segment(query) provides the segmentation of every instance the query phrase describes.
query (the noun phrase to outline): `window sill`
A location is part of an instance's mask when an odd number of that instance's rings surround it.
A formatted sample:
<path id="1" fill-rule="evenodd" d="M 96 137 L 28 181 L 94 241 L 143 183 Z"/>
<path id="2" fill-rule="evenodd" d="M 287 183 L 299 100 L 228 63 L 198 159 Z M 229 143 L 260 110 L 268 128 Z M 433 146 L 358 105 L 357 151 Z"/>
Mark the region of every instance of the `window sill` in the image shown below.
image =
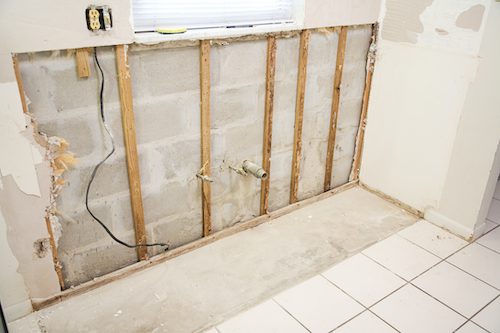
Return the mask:
<path id="1" fill-rule="evenodd" d="M 232 37 L 239 37 L 252 34 L 258 34 L 296 30 L 302 29 L 302 26 L 295 23 L 286 23 L 282 24 L 276 24 L 260 25 L 252 27 L 230 28 L 217 28 L 203 29 L 189 30 L 183 33 L 177 34 L 162 34 L 154 32 L 139 33 L 135 33 L 134 42 L 138 44 L 155 44 L 170 41 L 193 40 L 214 39 Z"/>

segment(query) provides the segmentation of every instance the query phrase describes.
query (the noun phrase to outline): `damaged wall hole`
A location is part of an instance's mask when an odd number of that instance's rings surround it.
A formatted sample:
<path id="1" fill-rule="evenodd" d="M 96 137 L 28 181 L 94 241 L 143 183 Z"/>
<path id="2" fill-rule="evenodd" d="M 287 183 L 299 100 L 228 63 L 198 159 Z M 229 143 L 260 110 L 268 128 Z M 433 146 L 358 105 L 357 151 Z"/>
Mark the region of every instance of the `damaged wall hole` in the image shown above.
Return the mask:
<path id="1" fill-rule="evenodd" d="M 194 47 L 152 48 L 134 46 L 129 52 L 130 72 L 133 88 L 138 154 L 143 195 L 145 228 L 148 240 L 157 241 L 164 238 L 175 247 L 188 243 L 201 237 L 201 181 L 193 182 L 201 167 L 199 132 L 199 49 Z M 131 253 L 111 245 L 84 215 L 80 215 L 78 187 L 101 148 L 92 147 L 93 141 L 83 144 L 77 131 L 70 132 L 73 120 L 86 136 L 93 133 L 97 118 L 90 113 L 71 117 L 70 110 L 86 106 L 95 111 L 95 96 L 81 96 L 70 102 L 71 95 L 60 95 L 74 88 L 80 91 L 96 86 L 95 75 L 73 84 L 63 71 L 55 72 L 55 82 L 63 78 L 64 86 L 46 87 L 55 100 L 49 101 L 40 94 L 32 94 L 38 66 L 52 67 L 61 59 L 35 54 L 30 61 L 21 60 L 23 75 L 28 77 L 26 90 L 33 102 L 30 108 L 36 116 L 44 115 L 39 132 L 59 135 L 75 145 L 72 149 L 81 161 L 71 169 L 65 157 L 53 163 L 56 177 L 62 168 L 66 182 L 54 177 L 54 206 L 48 209 L 49 217 L 63 225 L 58 245 L 61 249 L 58 261 L 62 263 L 66 285 L 78 284 L 136 261 Z M 236 161 L 250 160 L 257 165 L 263 165 L 264 112 L 266 88 L 266 75 L 268 38 L 211 46 L 210 74 L 212 114 L 212 173 L 226 154 Z M 331 107 L 336 50 L 331 51 L 331 44 L 337 45 L 339 28 L 311 33 L 307 75 L 317 76 L 319 80 L 305 80 L 303 155 L 299 174 L 298 201 L 323 192 L 323 176 L 318 180 L 311 170 L 324 168 L 328 125 L 318 131 Z M 275 39 L 276 80 L 274 90 L 274 123 L 267 131 L 274 130 L 270 170 L 263 169 L 272 176 L 267 178 L 270 211 L 288 205 L 278 200 L 290 190 L 289 159 L 292 155 L 293 143 L 285 128 L 294 129 L 289 117 L 295 113 L 289 108 L 297 83 L 298 38 L 297 34 L 285 39 Z M 349 28 L 343 84 L 352 87 L 340 91 L 339 131 L 336 144 L 332 187 L 348 182 L 358 132 L 365 79 L 366 56 L 372 32 L 370 27 Z M 211 174 L 213 230 L 217 232 L 240 221 L 247 221 L 261 212 L 261 200 L 267 194 L 259 195 L 263 181 L 250 177 L 233 177 L 227 170 Z M 103 169 L 98 181 L 102 200 L 95 202 L 99 213 L 124 235 L 134 235 L 129 233 L 132 222 L 128 197 L 122 193 L 129 192 L 123 143 L 119 142 L 120 150 L 117 159 Z M 119 96 L 112 70 L 114 59 L 112 52 L 103 51 L 104 69 L 110 80 L 106 103 L 117 103 Z M 110 123 L 116 134 L 122 131 L 119 111 L 108 106 Z M 144 80 L 154 81 L 166 73 L 173 78 L 161 90 Z M 49 102 L 64 115 L 64 122 L 47 113 L 41 106 Z M 252 68 L 235 70 L 246 55 L 255 63 Z M 188 125 L 182 129 L 165 128 L 167 123 Z M 192 138 L 185 141 L 171 139 L 180 134 Z M 185 156 L 182 161 L 170 161 L 167 156 Z M 242 134 L 246 133 L 245 142 L 231 139 Z M 82 252 L 92 248 L 101 258 Z M 78 265 L 92 267 L 82 275 Z M 105 262 L 108 253 L 114 255 L 114 262 Z M 168 52 L 169 57 L 162 56 L 157 52 Z M 165 124 L 160 116 L 171 118 Z M 154 184 L 156 178 L 161 180 L 161 185 Z M 66 126 L 54 126 L 54 121 Z M 259 102 L 255 106 L 255 95 Z M 159 119 L 152 123 L 149 119 Z"/>

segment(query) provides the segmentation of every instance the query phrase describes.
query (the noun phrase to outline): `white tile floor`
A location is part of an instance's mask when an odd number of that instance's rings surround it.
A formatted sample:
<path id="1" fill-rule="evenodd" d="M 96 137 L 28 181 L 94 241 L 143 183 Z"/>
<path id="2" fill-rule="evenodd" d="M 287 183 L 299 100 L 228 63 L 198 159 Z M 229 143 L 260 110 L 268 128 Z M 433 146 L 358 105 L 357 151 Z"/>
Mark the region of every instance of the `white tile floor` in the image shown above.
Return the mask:
<path id="1" fill-rule="evenodd" d="M 277 333 L 281 332 L 388 333 L 392 332 L 467 333 L 478 332 L 500 333 L 500 190 L 497 190 L 488 217 L 492 230 L 471 244 L 423 220 L 391 237 L 380 242 L 324 272 L 221 324 L 206 333 Z"/>

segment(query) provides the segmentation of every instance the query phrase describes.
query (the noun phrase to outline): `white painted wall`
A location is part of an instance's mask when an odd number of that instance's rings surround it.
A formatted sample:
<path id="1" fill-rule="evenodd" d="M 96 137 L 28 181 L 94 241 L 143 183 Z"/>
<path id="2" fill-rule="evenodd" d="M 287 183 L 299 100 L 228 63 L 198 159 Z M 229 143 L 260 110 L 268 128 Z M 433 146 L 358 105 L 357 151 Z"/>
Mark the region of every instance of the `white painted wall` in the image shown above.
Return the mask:
<path id="1" fill-rule="evenodd" d="M 426 217 L 432 222 L 440 224 L 465 237 L 471 236 L 479 216 L 479 207 L 484 196 L 485 184 L 492 166 L 499 135 L 498 110 L 491 109 L 495 102 L 488 89 L 493 89 L 494 83 L 490 75 L 499 68 L 497 64 L 482 59 L 483 54 L 493 42 L 487 39 L 479 52 L 486 21 L 499 21 L 495 12 L 486 20 L 490 6 L 500 6 L 496 2 L 489 0 L 417 0 L 387 0 L 384 7 L 377 59 L 368 114 L 368 120 L 361 177 L 361 181 L 426 213 Z M 476 30 L 460 27 L 456 19 L 468 9 L 477 5 L 484 6 L 484 16 Z M 494 51 L 488 51 L 492 57 Z"/>
<path id="2" fill-rule="evenodd" d="M 500 3 L 492 1 L 478 58 L 478 69 L 475 81 L 470 85 L 461 116 L 451 156 L 450 163 L 439 204 L 436 209 L 428 213 L 439 223 L 443 216 L 452 220 L 458 230 L 463 229 L 462 233 L 480 235 L 483 230 L 486 216 L 500 171 L 500 154 L 499 150 L 500 134 L 500 95 L 498 91 L 500 84 L 500 44 L 497 39 L 500 31 Z"/>
<path id="3" fill-rule="evenodd" d="M 304 28 L 310 28 L 348 25 L 367 24 L 377 22 L 379 17 L 382 0 L 305 0 Z"/>

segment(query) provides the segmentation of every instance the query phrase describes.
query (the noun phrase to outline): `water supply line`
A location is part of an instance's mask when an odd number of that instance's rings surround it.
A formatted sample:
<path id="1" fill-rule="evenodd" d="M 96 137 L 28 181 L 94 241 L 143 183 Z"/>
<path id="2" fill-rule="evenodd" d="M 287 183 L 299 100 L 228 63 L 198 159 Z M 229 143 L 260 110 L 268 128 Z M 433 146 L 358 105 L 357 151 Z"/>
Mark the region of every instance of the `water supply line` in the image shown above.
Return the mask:
<path id="1" fill-rule="evenodd" d="M 268 174 L 267 173 L 262 167 L 248 160 L 244 160 L 240 168 L 232 167 L 234 166 L 229 166 L 229 168 L 238 174 L 243 176 L 247 176 L 249 174 L 253 176 L 258 179 L 264 180 L 266 179 Z"/>

